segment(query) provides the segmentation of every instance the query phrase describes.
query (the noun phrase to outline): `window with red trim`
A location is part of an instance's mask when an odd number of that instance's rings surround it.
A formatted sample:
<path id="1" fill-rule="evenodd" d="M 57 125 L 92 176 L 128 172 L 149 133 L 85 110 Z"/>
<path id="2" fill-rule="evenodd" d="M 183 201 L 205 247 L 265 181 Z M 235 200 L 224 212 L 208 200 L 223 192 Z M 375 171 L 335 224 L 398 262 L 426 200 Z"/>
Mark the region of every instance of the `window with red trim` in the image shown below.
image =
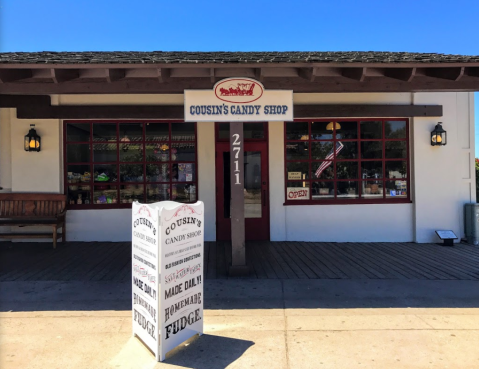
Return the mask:
<path id="1" fill-rule="evenodd" d="M 148 203 L 167 200 L 182 202 L 195 202 L 197 198 L 197 164 L 196 123 L 175 122 L 77 121 L 65 121 L 64 126 L 64 142 L 65 192 L 68 196 L 69 208 L 114 208 L 129 207 L 133 201 Z"/>
<path id="2" fill-rule="evenodd" d="M 407 119 L 373 119 L 341 120 L 337 119 L 285 122 L 285 162 L 286 204 L 325 203 L 364 203 L 409 202 L 409 123 Z"/>

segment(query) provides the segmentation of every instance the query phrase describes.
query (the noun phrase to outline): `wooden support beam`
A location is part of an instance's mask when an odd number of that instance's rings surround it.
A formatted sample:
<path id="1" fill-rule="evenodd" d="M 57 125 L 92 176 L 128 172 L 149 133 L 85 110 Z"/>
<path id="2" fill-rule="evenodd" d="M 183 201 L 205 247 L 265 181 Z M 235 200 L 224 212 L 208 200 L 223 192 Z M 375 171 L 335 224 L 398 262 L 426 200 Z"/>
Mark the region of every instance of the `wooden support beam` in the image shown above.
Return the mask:
<path id="1" fill-rule="evenodd" d="M 169 71 L 158 68 L 147 68 L 149 69 L 141 68 L 135 68 L 131 69 L 126 69 L 124 79 L 154 79 L 163 84 L 169 76 Z"/>
<path id="2" fill-rule="evenodd" d="M 0 107 L 17 107 L 17 118 L 22 119 L 122 119 L 184 119 L 184 107 L 177 105 L 114 105 L 52 106 L 46 104 L 47 100 L 37 100 L 36 104 L 29 103 L 29 98 L 20 97 L 16 98 L 12 97 L 5 98 L 0 94 L 2 103 Z M 360 117 L 439 117 L 443 115 L 443 105 L 294 105 L 294 118 L 312 118 L 335 117 L 341 118 Z"/>
<path id="3" fill-rule="evenodd" d="M 256 68 L 216 68 L 216 73 L 215 71 L 216 76 L 220 78 L 237 77 L 244 77 L 255 78 L 256 76 L 255 72 Z"/>
<path id="4" fill-rule="evenodd" d="M 443 115 L 443 109 L 442 105 L 294 105 L 294 118 L 310 118 L 333 117 L 418 117 L 439 117 Z"/>
<path id="5" fill-rule="evenodd" d="M 316 73 L 315 68 L 299 68 L 298 70 L 298 74 L 300 78 L 304 79 L 310 82 L 314 82 L 316 76 L 315 71 Z"/>
<path id="6" fill-rule="evenodd" d="M 366 76 L 366 72 L 367 68 L 343 68 L 342 71 L 342 76 L 361 82 L 363 82 Z"/>
<path id="7" fill-rule="evenodd" d="M 212 84 L 216 83 L 215 70 L 214 68 L 210 68 L 210 79 L 211 83 L 214 83 Z"/>
<path id="8" fill-rule="evenodd" d="M 263 74 L 264 68 L 256 68 L 255 71 L 255 79 L 261 82 L 265 81 L 264 80 L 264 72 Z"/>
<path id="9" fill-rule="evenodd" d="M 244 145 L 243 122 L 230 122 L 230 175 L 231 197 L 231 206 L 230 210 L 231 218 L 231 233 L 232 255 L 232 264 L 229 270 L 230 275 L 235 276 L 243 274 L 248 275 L 248 270 L 246 266 L 245 241 L 245 225 L 244 202 Z"/>
<path id="10" fill-rule="evenodd" d="M 448 68 L 444 68 L 440 67 L 442 68 L 426 68 L 425 71 L 425 75 L 429 77 L 432 77 L 442 79 L 450 80 L 454 81 L 458 81 L 463 77 L 465 68 L 463 67 Z"/>
<path id="11" fill-rule="evenodd" d="M 416 68 L 385 68 L 384 71 L 384 75 L 387 77 L 407 82 L 411 82 L 415 76 L 416 74 Z"/>
<path id="12" fill-rule="evenodd" d="M 465 72 L 464 74 L 469 77 L 479 77 L 479 67 L 467 67 L 465 68 Z"/>
<path id="13" fill-rule="evenodd" d="M 125 70 L 123 69 L 108 69 L 107 81 L 108 83 L 112 83 L 120 80 L 124 78 L 125 78 Z"/>
<path id="14" fill-rule="evenodd" d="M 138 106 L 121 105 L 107 106 L 89 105 L 91 106 L 23 106 L 17 108 L 17 119 L 122 119 L 152 119 L 155 117 L 158 119 L 184 119 L 184 107 L 172 105 Z"/>
<path id="15" fill-rule="evenodd" d="M 65 82 L 77 79 L 79 78 L 79 70 L 77 69 L 51 69 L 51 73 L 53 81 L 55 84 L 59 84 Z"/>
<path id="16" fill-rule="evenodd" d="M 25 106 L 37 106 L 50 107 L 51 103 L 51 98 L 47 95 L 44 96 L 40 95 L 0 95 L 0 108 L 13 108 Z"/>
<path id="17" fill-rule="evenodd" d="M 32 71 L 29 69 L 0 69 L 0 83 L 5 83 L 17 81 L 24 79 L 27 79 L 32 77 Z"/>

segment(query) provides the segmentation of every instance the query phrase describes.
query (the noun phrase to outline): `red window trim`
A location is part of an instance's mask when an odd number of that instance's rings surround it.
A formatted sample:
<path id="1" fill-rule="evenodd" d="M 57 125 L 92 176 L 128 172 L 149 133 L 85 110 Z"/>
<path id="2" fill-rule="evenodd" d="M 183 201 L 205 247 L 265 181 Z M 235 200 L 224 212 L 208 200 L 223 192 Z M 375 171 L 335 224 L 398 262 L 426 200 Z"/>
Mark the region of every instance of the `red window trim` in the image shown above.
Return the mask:
<path id="1" fill-rule="evenodd" d="M 173 184 L 181 184 L 185 183 L 194 184 L 196 188 L 196 201 L 199 201 L 198 172 L 198 140 L 197 123 L 194 121 L 195 137 L 195 141 L 189 140 L 175 141 L 171 140 L 171 123 L 187 123 L 182 120 L 176 120 L 172 119 L 164 120 L 123 120 L 119 119 L 115 120 L 63 120 L 63 158 L 64 180 L 64 193 L 68 195 L 68 165 L 90 165 L 90 171 L 94 165 L 103 164 L 111 164 L 117 166 L 118 176 L 117 181 L 109 184 L 116 187 L 118 202 L 120 199 L 120 187 L 126 185 L 131 185 L 135 184 L 143 186 L 143 198 L 139 202 L 146 202 L 146 186 L 149 184 L 169 184 L 171 194 Z M 117 152 L 117 157 L 115 162 L 93 162 L 93 144 L 111 143 L 121 145 L 120 132 L 119 130 L 121 123 L 169 123 L 168 134 L 168 144 L 183 143 L 195 143 L 195 161 L 181 161 L 181 163 L 194 163 L 195 173 L 195 180 L 191 182 L 173 182 L 171 179 L 173 162 L 171 159 L 166 162 L 159 162 L 156 164 L 169 164 L 170 170 L 170 181 L 166 182 L 146 181 L 146 165 L 155 163 L 146 162 L 146 150 L 143 150 L 143 160 L 140 162 L 124 162 L 120 161 L 119 145 Z M 90 204 L 69 204 L 68 198 L 67 209 L 76 210 L 109 209 L 131 209 L 132 203 L 93 204 L 93 194 L 95 184 L 92 173 L 90 181 L 82 184 L 90 186 Z M 67 163 L 67 144 L 90 144 L 90 162 L 80 163 Z M 140 182 L 121 182 L 119 168 L 120 164 L 143 164 L 145 179 Z M 116 141 L 93 141 L 93 124 L 116 124 Z M 90 124 L 90 136 L 89 141 L 67 141 L 67 124 Z M 138 141 L 130 141 L 130 145 L 141 144 L 150 144 L 161 143 L 157 141 L 146 140 L 145 134 L 146 124 L 143 124 L 142 140 Z"/>
<path id="2" fill-rule="evenodd" d="M 338 118 L 316 119 L 296 119 L 292 122 L 308 122 L 308 140 L 288 140 L 286 127 L 289 122 L 284 122 L 284 196 L 285 200 L 283 205 L 287 206 L 294 205 L 340 205 L 363 204 L 388 204 L 411 203 L 410 169 L 409 130 L 409 118 L 394 118 Z M 358 169 L 357 178 L 343 179 L 338 179 L 334 178 L 330 180 L 318 179 L 311 178 L 304 180 L 287 180 L 287 162 L 301 162 L 310 163 L 309 168 L 310 176 L 312 172 L 311 164 L 321 162 L 325 160 L 312 160 L 311 156 L 312 152 L 311 145 L 308 151 L 309 158 L 305 160 L 287 160 L 287 144 L 291 142 L 331 142 L 335 143 L 337 140 L 334 134 L 333 139 L 316 140 L 311 138 L 311 122 L 349 122 L 381 121 L 382 125 L 382 139 L 360 139 L 360 123 L 357 128 L 357 139 L 352 139 L 340 140 L 347 142 L 358 142 L 358 159 L 335 159 L 331 160 L 333 164 L 334 177 L 336 177 L 336 167 L 333 163 L 340 162 L 355 162 L 359 164 L 364 161 L 382 161 L 382 167 L 383 177 L 376 179 L 383 183 L 383 197 L 380 199 L 362 198 L 362 188 L 361 183 L 375 180 L 375 179 L 362 179 Z M 335 199 L 312 199 L 312 195 L 311 182 L 332 182 L 336 185 L 337 182 L 358 182 L 358 198 L 338 199 L 335 191 Z M 406 170 L 407 198 L 396 198 L 386 197 L 385 182 L 399 180 L 392 178 L 386 178 L 385 163 L 388 161 L 406 161 Z M 310 196 L 309 200 L 287 200 L 287 182 L 309 182 Z M 385 121 L 402 121 L 406 122 L 406 139 L 385 139 Z M 360 143 L 366 141 L 371 141 L 382 142 L 382 150 L 383 156 L 379 159 L 364 159 L 360 158 L 361 152 L 361 147 Z M 385 143 L 392 141 L 406 141 L 406 158 L 386 158 Z"/>

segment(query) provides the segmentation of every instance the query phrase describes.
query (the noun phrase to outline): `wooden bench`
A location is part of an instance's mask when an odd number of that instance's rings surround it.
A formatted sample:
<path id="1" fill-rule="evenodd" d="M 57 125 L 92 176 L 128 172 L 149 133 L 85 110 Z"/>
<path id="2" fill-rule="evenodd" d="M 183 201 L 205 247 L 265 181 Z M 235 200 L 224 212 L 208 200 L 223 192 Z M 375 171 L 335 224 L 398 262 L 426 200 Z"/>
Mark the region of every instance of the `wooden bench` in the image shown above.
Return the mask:
<path id="1" fill-rule="evenodd" d="M 61 238 L 64 242 L 66 237 L 65 217 L 66 195 L 56 194 L 34 193 L 0 193 L 0 227 L 5 226 L 18 226 L 22 227 L 31 226 L 43 226 L 52 227 L 52 233 L 24 233 L 4 232 L 0 231 L 0 239 L 4 238 L 11 239 L 34 238 L 53 238 L 53 248 L 56 248 L 57 243 L 57 239 Z M 59 228 L 61 228 L 61 233 L 57 233 Z"/>

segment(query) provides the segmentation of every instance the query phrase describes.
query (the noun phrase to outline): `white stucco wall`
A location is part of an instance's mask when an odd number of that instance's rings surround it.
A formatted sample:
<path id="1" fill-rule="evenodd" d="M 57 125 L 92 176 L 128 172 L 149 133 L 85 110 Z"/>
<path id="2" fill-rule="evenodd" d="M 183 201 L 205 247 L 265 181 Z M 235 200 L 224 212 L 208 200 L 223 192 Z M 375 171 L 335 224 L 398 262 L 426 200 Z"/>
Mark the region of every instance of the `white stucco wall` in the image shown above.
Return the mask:
<path id="1" fill-rule="evenodd" d="M 284 125 L 280 122 L 269 122 L 270 233 L 272 241 L 289 240 L 312 241 L 396 241 L 437 242 L 434 229 L 451 229 L 460 237 L 464 236 L 463 205 L 475 200 L 473 93 L 386 93 L 380 94 L 294 94 L 294 103 L 309 104 L 439 104 L 444 106 L 444 116 L 440 118 L 415 118 L 410 120 L 411 192 L 413 202 L 409 204 L 325 205 L 284 206 Z M 15 192 L 44 192 L 63 193 L 62 142 L 62 122 L 58 120 L 16 120 L 15 109 L 0 109 L 0 186 Z M 67 214 L 68 241 L 127 241 L 131 239 L 131 211 L 127 209 L 110 210 L 70 210 Z M 214 240 L 216 235 L 215 214 L 215 144 L 214 123 L 199 123 L 198 128 L 198 196 L 205 204 L 205 240 Z M 53 104 L 183 104 L 183 95 L 72 95 L 68 96 L 52 96 Z M 28 153 L 23 150 L 23 137 L 28 131 L 30 123 L 35 123 L 37 131 L 42 137 L 42 151 L 38 153 Z M 438 121 L 442 121 L 448 133 L 448 144 L 444 147 L 432 147 L 429 142 L 430 132 Z"/>
<path id="2" fill-rule="evenodd" d="M 451 229 L 460 237 L 464 237 L 463 207 L 465 203 L 475 202 L 473 93 L 385 93 L 383 94 L 294 94 L 294 102 L 305 104 L 391 104 L 444 105 L 444 117 L 416 118 L 410 120 L 411 192 L 413 202 L 409 204 L 310 205 L 284 206 L 284 124 L 269 122 L 270 144 L 269 148 L 270 166 L 271 241 L 377 242 L 439 242 L 434 230 Z M 430 132 L 438 121 L 444 122 L 443 128 L 448 132 L 448 144 L 444 147 L 431 147 L 430 142 Z"/>

